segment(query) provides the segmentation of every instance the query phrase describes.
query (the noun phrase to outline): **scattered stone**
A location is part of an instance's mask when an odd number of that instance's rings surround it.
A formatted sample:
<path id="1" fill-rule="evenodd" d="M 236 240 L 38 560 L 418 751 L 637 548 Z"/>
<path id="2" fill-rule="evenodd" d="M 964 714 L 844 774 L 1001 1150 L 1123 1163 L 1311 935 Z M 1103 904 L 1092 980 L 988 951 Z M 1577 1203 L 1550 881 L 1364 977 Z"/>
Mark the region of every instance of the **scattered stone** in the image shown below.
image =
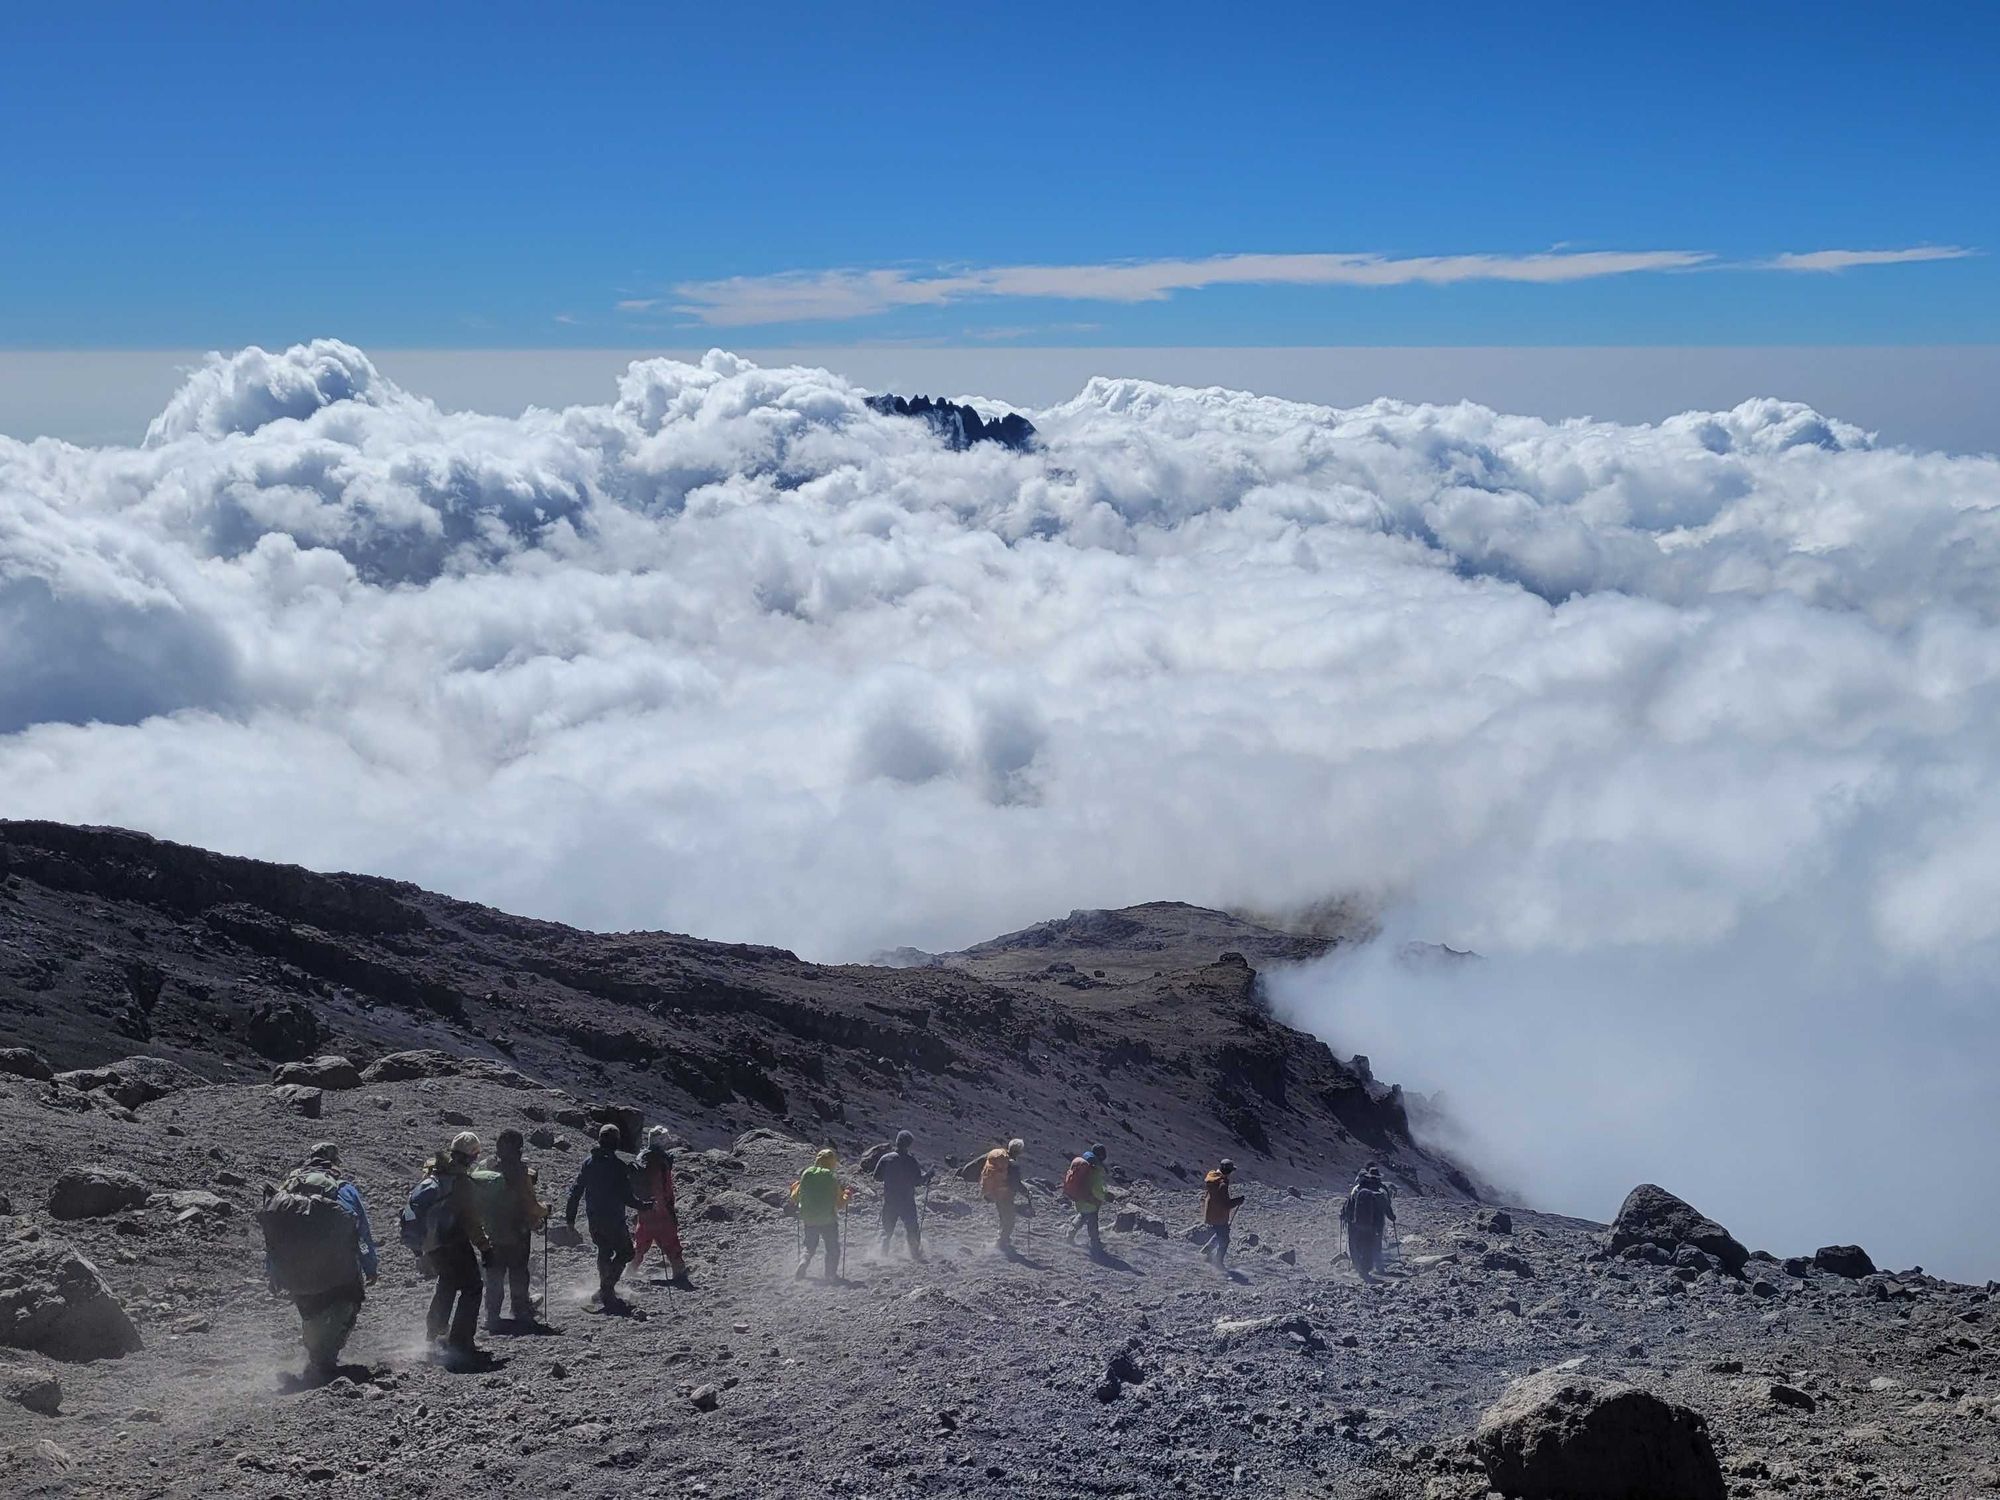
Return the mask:
<path id="1" fill-rule="evenodd" d="M 709 1198 L 701 1212 L 701 1219 L 713 1222 L 733 1222 L 769 1220 L 775 1213 L 769 1204 L 749 1193 L 730 1189 L 718 1193 Z"/>
<path id="2" fill-rule="evenodd" d="M 1513 1232 L 1513 1224 L 1510 1213 L 1504 1209 L 1486 1209 L 1476 1214 L 1473 1223 L 1478 1232 L 1499 1236 L 1511 1236 Z"/>
<path id="3" fill-rule="evenodd" d="M 706 1384 L 695 1388 L 689 1399 L 694 1409 L 703 1412 L 711 1412 L 719 1408 L 722 1393 L 716 1385 Z"/>
<path id="4" fill-rule="evenodd" d="M 1627 1194 L 1612 1227 L 1606 1248 L 1614 1254 L 1634 1245 L 1648 1244 L 1670 1253 L 1686 1245 L 1710 1254 L 1732 1275 L 1739 1272 L 1748 1259 L 1748 1250 L 1723 1227 L 1695 1210 L 1690 1204 L 1654 1184 L 1642 1184 Z"/>
<path id="5" fill-rule="evenodd" d="M 1856 1279 L 1874 1274 L 1877 1269 L 1867 1252 L 1858 1245 L 1832 1245 L 1820 1247 L 1813 1255 L 1812 1264 L 1821 1270 L 1850 1279 Z"/>
<path id="6" fill-rule="evenodd" d="M 1297 1253 L 1295 1249 L 1288 1248 L 1277 1253 L 1277 1259 L 1281 1262 L 1288 1265 L 1297 1265 Z"/>
<path id="7" fill-rule="evenodd" d="M 1535 1274 L 1533 1267 L 1523 1256 L 1511 1251 L 1494 1249 L 1486 1252 L 1479 1261 L 1480 1268 L 1490 1272 L 1511 1272 L 1521 1278 L 1532 1278 Z"/>
<path id="8" fill-rule="evenodd" d="M 1621 1497 L 1625 1500 L 1725 1500 L 1727 1490 L 1703 1417 L 1636 1387 L 1560 1371 L 1549 1371 L 1514 1381 L 1480 1420 L 1471 1446 L 1494 1488 L 1523 1500 L 1572 1500 L 1577 1497 Z"/>
<path id="9" fill-rule="evenodd" d="M 132 1174 L 113 1168 L 92 1166 L 70 1169 L 59 1175 L 52 1189 L 47 1207 L 50 1214 L 60 1220 L 99 1218 L 144 1205 L 150 1197 L 149 1189 Z"/>
<path id="10" fill-rule="evenodd" d="M 1811 1413 L 1816 1410 L 1817 1401 L 1807 1392 L 1779 1381 L 1770 1381 L 1765 1383 L 1763 1395 L 1767 1401 L 1775 1405 L 1781 1405 Z"/>
<path id="11" fill-rule="evenodd" d="M 45 1238 L 0 1245 L 0 1344 L 37 1351 L 60 1360 L 78 1361 L 118 1357 L 142 1347 L 139 1334 L 92 1264 L 64 1242 Z"/>
<path id="12" fill-rule="evenodd" d="M 1755 1296 L 1762 1298 L 1778 1296 L 1778 1289 L 1772 1282 L 1760 1277 L 1751 1283 L 1749 1290 Z"/>
<path id="13" fill-rule="evenodd" d="M 0 1361 L 0 1398 L 38 1415 L 59 1416 L 63 1392 L 60 1381 L 52 1370 L 38 1360 L 22 1357 L 10 1357 Z"/>
<path id="14" fill-rule="evenodd" d="M 321 1117 L 323 1105 L 323 1093 L 321 1088 L 298 1084 L 275 1085 L 271 1090 L 272 1096 L 282 1107 L 307 1119 L 317 1119 Z"/>
<path id="15" fill-rule="evenodd" d="M 358 1067 L 346 1057 L 335 1055 L 321 1055 L 306 1060 L 286 1063 L 278 1067 L 273 1074 L 273 1083 L 277 1085 L 300 1085 L 333 1091 L 344 1091 L 359 1088 L 363 1078 Z"/>
<path id="16" fill-rule="evenodd" d="M 537 1127 L 528 1134 L 528 1143 L 539 1149 L 548 1149 L 555 1146 L 557 1139 L 557 1132 L 551 1126 L 543 1125 Z"/>
<path id="17" fill-rule="evenodd" d="M 179 1091 L 204 1085 L 206 1080 L 181 1065 L 157 1057 L 135 1056 L 94 1068 L 56 1074 L 56 1081 L 84 1092 L 100 1094 L 128 1110 Z"/>

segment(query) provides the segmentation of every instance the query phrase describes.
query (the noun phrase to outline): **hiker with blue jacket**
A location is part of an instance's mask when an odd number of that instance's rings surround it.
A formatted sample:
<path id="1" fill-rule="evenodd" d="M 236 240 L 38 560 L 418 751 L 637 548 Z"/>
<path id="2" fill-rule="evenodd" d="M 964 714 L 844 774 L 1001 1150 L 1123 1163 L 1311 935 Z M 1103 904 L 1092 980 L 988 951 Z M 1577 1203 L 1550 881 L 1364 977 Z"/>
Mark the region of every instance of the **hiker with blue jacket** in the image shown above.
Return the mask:
<path id="1" fill-rule="evenodd" d="M 600 1287 L 593 1299 L 607 1312 L 624 1312 L 628 1306 L 615 1290 L 626 1266 L 633 1261 L 636 1252 L 626 1216 L 627 1209 L 648 1210 L 653 1200 L 639 1196 L 632 1186 L 630 1169 L 618 1152 L 623 1139 L 618 1125 L 606 1123 L 599 1132 L 598 1144 L 584 1163 L 568 1197 L 565 1217 L 568 1227 L 574 1231 L 580 1203 L 585 1210 L 590 1235 L 597 1248 Z"/>
<path id="2" fill-rule="evenodd" d="M 290 1295 L 300 1316 L 309 1379 L 330 1380 L 365 1299 L 365 1287 L 378 1279 L 378 1249 L 359 1189 L 341 1170 L 339 1150 L 333 1142 L 320 1142 L 278 1188 L 266 1190 L 266 1203 L 258 1217 L 266 1239 L 266 1273 L 274 1292 Z"/>

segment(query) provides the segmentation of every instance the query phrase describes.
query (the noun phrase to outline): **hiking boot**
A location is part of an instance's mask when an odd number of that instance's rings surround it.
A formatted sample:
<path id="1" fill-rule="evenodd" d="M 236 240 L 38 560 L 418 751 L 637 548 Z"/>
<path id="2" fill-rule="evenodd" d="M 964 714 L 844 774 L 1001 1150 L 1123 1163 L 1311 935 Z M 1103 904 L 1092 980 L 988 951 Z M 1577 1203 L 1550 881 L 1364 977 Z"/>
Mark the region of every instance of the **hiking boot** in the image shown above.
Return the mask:
<path id="1" fill-rule="evenodd" d="M 808 1263 L 802 1261 L 797 1267 L 794 1274 L 794 1280 L 801 1280 L 806 1278 L 809 1272 L 809 1268 Z"/>
<path id="2" fill-rule="evenodd" d="M 684 1290 L 694 1290 L 694 1284 L 685 1268 L 677 1268 L 668 1281 L 668 1285 Z"/>

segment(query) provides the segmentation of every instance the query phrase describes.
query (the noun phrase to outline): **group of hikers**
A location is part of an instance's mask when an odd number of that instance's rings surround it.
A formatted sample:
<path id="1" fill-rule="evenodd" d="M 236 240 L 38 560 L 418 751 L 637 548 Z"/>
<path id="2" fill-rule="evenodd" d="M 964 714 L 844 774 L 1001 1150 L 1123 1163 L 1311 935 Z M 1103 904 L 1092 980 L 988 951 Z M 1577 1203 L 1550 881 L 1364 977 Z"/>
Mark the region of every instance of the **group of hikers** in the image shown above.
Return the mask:
<path id="1" fill-rule="evenodd" d="M 477 1329 L 501 1332 L 507 1310 L 516 1330 L 541 1330 L 544 1309 L 533 1295 L 532 1251 L 535 1235 L 543 1234 L 544 1282 L 552 1204 L 541 1200 L 538 1171 L 525 1161 L 522 1131 L 501 1130 L 490 1167 L 477 1134 L 462 1131 L 428 1161 L 400 1216 L 399 1237 L 434 1284 L 425 1326 L 434 1357 L 453 1369 L 475 1368 L 482 1360 Z M 330 1376 L 379 1272 L 379 1247 L 358 1187 L 343 1170 L 337 1144 L 319 1142 L 280 1186 L 268 1188 L 260 1220 L 266 1243 L 266 1271 L 274 1292 L 291 1296 L 299 1313 L 309 1378 Z M 630 1310 L 617 1290 L 623 1275 L 657 1246 L 675 1287 L 693 1289 L 680 1240 L 669 1133 L 656 1126 L 635 1159 L 627 1161 L 620 1125 L 605 1123 L 568 1192 L 563 1220 L 574 1233 L 580 1208 L 596 1252 L 599 1286 L 589 1301 L 609 1314 Z M 843 1223 L 853 1190 L 841 1181 L 837 1153 L 823 1147 L 789 1190 L 798 1228 L 796 1278 L 806 1277 L 817 1254 L 826 1281 L 840 1281 L 844 1268 Z M 882 1191 L 878 1250 L 886 1256 L 900 1228 L 912 1261 L 923 1262 L 923 1204 L 938 1173 L 917 1158 L 913 1133 L 903 1129 L 890 1149 L 878 1148 L 862 1159 Z M 1021 1170 L 1025 1143 L 1017 1137 L 956 1169 L 995 1210 L 998 1252 L 1012 1257 L 1019 1219 L 1034 1212 L 1034 1199 Z M 1370 1166 L 1358 1176 L 1341 1209 L 1349 1257 L 1365 1281 L 1379 1269 L 1395 1206 L 1378 1167 Z M 1067 1239 L 1085 1234 L 1092 1257 L 1107 1258 L 1099 1217 L 1109 1199 L 1107 1146 L 1098 1143 L 1071 1160 L 1059 1190 L 1074 1212 Z M 1204 1259 L 1221 1270 L 1230 1252 L 1232 1219 L 1246 1198 L 1232 1192 L 1235 1163 L 1225 1158 L 1204 1177 L 1201 1193 Z"/>

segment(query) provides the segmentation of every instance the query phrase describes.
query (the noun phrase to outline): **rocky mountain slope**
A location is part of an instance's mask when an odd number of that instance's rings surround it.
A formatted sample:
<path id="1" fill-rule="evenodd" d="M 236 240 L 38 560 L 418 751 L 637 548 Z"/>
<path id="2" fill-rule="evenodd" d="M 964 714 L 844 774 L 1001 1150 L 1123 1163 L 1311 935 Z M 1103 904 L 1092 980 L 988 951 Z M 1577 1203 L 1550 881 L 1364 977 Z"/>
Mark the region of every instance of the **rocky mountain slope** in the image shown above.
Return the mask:
<path id="1" fill-rule="evenodd" d="M 0 1483 L 16 1495 L 1111 1496 L 1277 1494 L 1465 1499 L 1486 1494 L 1956 1496 L 2000 1491 L 2000 1375 L 1992 1356 L 1991 1291 L 1878 1270 L 1853 1246 L 1782 1260 L 1750 1250 L 1668 1193 L 1636 1190 L 1612 1228 L 1477 1202 L 1470 1179 L 1408 1138 L 1396 1091 L 1262 1014 L 1254 972 L 1320 943 L 1171 903 L 1075 915 L 954 955 L 904 955 L 907 968 L 815 967 L 783 953 L 656 934 L 595 935 L 507 916 L 398 884 L 221 858 L 121 832 L 0 823 Z M 591 1252 L 558 1234 L 548 1252 L 551 1333 L 491 1335 L 492 1368 L 454 1376 L 423 1358 L 421 1278 L 393 1241 L 339 1379 L 302 1386 L 295 1313 L 266 1294 L 252 1216 L 262 1189 L 318 1139 L 336 1139 L 385 1236 L 423 1155 L 459 1128 L 522 1127 L 552 1187 L 568 1182 L 594 1120 L 639 1116 L 677 1132 L 692 1293 L 639 1280 L 629 1319 L 587 1313 Z M 846 1281 L 795 1283 L 784 1187 L 827 1137 L 845 1160 L 906 1123 L 927 1156 L 959 1159 L 1009 1133 L 1025 1133 L 1040 1210 L 1017 1258 L 994 1254 L 990 1212 L 964 1183 L 941 1181 L 928 1210 L 929 1265 L 874 1253 L 872 1188 L 852 1208 Z M 1402 1254 L 1383 1281 L 1364 1286 L 1337 1253 L 1333 1188 L 1371 1157 L 1397 1180 Z M 1052 1189 L 1067 1153 L 1104 1135 L 1118 1170 L 1107 1259 L 1068 1244 Z M 1243 1165 L 1236 1267 L 1219 1275 L 1189 1242 L 1196 1172 L 1225 1151 Z"/>

